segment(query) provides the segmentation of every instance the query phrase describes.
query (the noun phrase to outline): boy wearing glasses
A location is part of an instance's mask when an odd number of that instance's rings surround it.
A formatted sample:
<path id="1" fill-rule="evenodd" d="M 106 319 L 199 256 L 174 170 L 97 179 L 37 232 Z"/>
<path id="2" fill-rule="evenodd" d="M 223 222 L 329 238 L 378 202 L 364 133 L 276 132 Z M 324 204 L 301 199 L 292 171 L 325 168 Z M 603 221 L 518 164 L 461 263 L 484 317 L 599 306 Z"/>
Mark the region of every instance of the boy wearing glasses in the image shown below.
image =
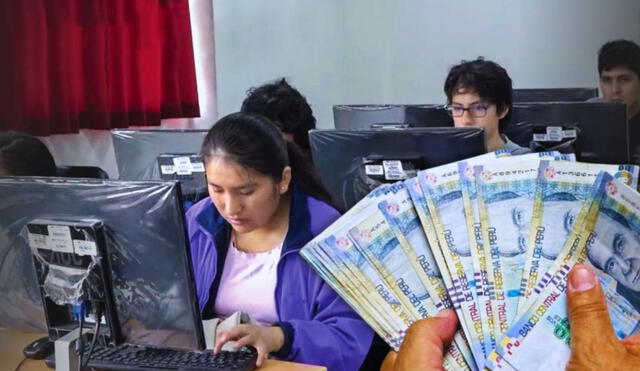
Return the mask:
<path id="1" fill-rule="evenodd" d="M 515 155 L 530 153 L 530 149 L 522 147 L 511 141 L 504 135 L 499 132 L 512 107 L 512 81 L 504 68 L 494 62 L 479 58 L 473 61 L 463 62 L 451 68 L 444 84 L 444 89 L 448 102 L 446 109 L 453 118 L 455 127 L 485 127 L 487 148 L 490 152 L 505 148 Z"/>

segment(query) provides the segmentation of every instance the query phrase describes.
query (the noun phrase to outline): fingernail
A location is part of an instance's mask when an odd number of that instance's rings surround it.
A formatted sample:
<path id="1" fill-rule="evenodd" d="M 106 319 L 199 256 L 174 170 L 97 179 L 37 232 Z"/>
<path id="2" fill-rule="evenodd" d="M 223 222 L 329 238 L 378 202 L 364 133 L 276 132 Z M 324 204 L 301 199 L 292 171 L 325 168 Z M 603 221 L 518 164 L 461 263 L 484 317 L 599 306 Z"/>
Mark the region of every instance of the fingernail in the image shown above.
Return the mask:
<path id="1" fill-rule="evenodd" d="M 436 314 L 436 317 L 443 318 L 447 318 L 451 316 L 451 312 L 453 312 L 449 309 L 445 309 L 447 310 L 443 310 Z"/>
<path id="2" fill-rule="evenodd" d="M 586 266 L 582 265 L 580 266 L 576 266 L 570 276 L 569 281 L 569 287 L 571 291 L 576 292 L 582 292 L 590 290 L 594 288 L 596 283 L 596 277 L 592 269 Z"/>

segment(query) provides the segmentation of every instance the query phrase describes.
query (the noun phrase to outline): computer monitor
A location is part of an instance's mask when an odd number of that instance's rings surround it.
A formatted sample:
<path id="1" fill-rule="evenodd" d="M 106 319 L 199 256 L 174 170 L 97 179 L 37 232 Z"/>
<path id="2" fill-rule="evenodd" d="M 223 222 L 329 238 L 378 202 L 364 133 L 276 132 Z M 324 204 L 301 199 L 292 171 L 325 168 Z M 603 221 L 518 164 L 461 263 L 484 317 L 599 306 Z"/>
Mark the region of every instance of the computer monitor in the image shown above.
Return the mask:
<path id="1" fill-rule="evenodd" d="M 578 132 L 578 146 L 576 155 L 579 160 L 585 162 L 620 164 L 630 163 L 628 136 L 628 126 L 625 105 L 621 103 L 587 102 L 547 102 L 545 103 L 522 103 L 514 104 L 512 113 L 505 123 L 503 131 L 510 139 L 521 146 L 528 147 L 533 139 L 534 127 L 542 125 L 555 126 L 561 126 L 565 128 L 576 127 Z"/>
<path id="2" fill-rule="evenodd" d="M 517 103 L 534 102 L 584 102 L 590 99 L 598 97 L 598 88 L 594 87 L 589 88 L 540 88 L 518 89 L 513 89 L 513 102 Z"/>
<path id="3" fill-rule="evenodd" d="M 382 182 L 394 182 L 415 176 L 416 171 L 478 155 L 486 152 L 484 128 L 411 128 L 406 129 L 335 130 L 310 130 L 310 141 L 313 160 L 320 178 L 331 195 L 336 206 L 343 211 L 347 210 Z"/>
<path id="4" fill-rule="evenodd" d="M 186 235 L 179 182 L 142 182 L 107 180 L 17 177 L 2 177 L 0 181 L 0 319 L 0 326 L 23 329 L 41 328 L 45 319 L 38 283 L 50 281 L 47 287 L 50 293 L 65 293 L 68 288 L 58 282 L 73 282 L 64 269 L 55 276 L 37 278 L 29 246 L 47 246 L 59 261 L 68 261 L 85 249 L 87 244 L 76 240 L 98 241 L 96 232 L 102 234 L 105 261 L 102 267 L 108 279 L 117 329 L 122 341 L 130 344 L 181 349 L 204 349 L 204 338 L 191 267 L 190 251 Z M 73 329 L 63 320 L 70 317 L 69 308 L 53 313 L 48 312 L 47 316 L 56 316 L 56 321 L 49 320 L 46 328 L 54 339 Z M 59 227 L 52 231 L 50 224 Z"/>
<path id="5" fill-rule="evenodd" d="M 405 122 L 411 127 L 453 127 L 453 120 L 446 110 L 444 105 L 438 104 L 431 104 L 427 105 L 405 105 Z"/>
<path id="6" fill-rule="evenodd" d="M 336 129 L 348 130 L 351 129 L 370 129 L 374 126 L 379 125 L 403 125 L 405 120 L 404 105 L 371 105 L 333 105 L 334 121 L 334 125 Z"/>
<path id="7" fill-rule="evenodd" d="M 389 128 L 430 127 L 440 127 L 453 126 L 452 120 L 442 105 L 336 105 L 333 107 L 335 128 L 342 130 Z"/>
<path id="8" fill-rule="evenodd" d="M 116 129 L 111 132 L 120 180 L 177 180 L 181 182 L 183 195 L 190 200 L 196 200 L 206 194 L 206 183 L 204 175 L 204 167 L 199 155 L 203 141 L 208 131 L 204 130 L 164 130 L 154 129 L 126 130 Z"/>

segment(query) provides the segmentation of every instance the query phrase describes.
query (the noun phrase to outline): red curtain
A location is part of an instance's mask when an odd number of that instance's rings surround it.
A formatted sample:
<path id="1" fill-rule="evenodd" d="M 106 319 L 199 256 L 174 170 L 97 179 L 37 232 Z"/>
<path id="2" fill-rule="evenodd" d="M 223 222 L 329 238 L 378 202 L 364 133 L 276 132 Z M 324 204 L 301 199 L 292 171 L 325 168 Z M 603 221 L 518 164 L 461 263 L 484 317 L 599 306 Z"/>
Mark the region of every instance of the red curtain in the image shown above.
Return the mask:
<path id="1" fill-rule="evenodd" d="M 40 136 L 52 134 L 73 133 L 85 128 L 96 129 L 124 128 L 133 125 L 158 125 L 161 118 L 194 117 L 199 115 L 188 0 L 0 0 L 0 130 L 16 129 Z"/>

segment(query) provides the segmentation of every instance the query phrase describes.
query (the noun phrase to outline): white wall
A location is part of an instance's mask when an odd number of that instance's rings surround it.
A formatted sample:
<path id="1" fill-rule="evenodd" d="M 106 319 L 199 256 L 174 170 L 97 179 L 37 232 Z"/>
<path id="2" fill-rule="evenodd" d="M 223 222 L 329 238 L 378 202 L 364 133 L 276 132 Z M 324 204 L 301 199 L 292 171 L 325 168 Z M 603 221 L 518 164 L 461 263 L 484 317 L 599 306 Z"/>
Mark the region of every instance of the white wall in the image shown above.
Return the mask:
<path id="1" fill-rule="evenodd" d="M 442 85 L 448 69 L 462 59 L 472 59 L 480 55 L 502 64 L 509 72 L 516 88 L 597 86 L 596 53 L 601 44 L 611 39 L 626 38 L 640 42 L 640 0 L 486 0 L 482 1 L 412 0 L 214 0 L 214 12 L 218 113 L 222 115 L 238 110 L 248 88 L 284 76 L 305 95 L 312 105 L 320 127 L 333 127 L 332 105 L 336 104 L 375 103 L 444 103 Z"/>

